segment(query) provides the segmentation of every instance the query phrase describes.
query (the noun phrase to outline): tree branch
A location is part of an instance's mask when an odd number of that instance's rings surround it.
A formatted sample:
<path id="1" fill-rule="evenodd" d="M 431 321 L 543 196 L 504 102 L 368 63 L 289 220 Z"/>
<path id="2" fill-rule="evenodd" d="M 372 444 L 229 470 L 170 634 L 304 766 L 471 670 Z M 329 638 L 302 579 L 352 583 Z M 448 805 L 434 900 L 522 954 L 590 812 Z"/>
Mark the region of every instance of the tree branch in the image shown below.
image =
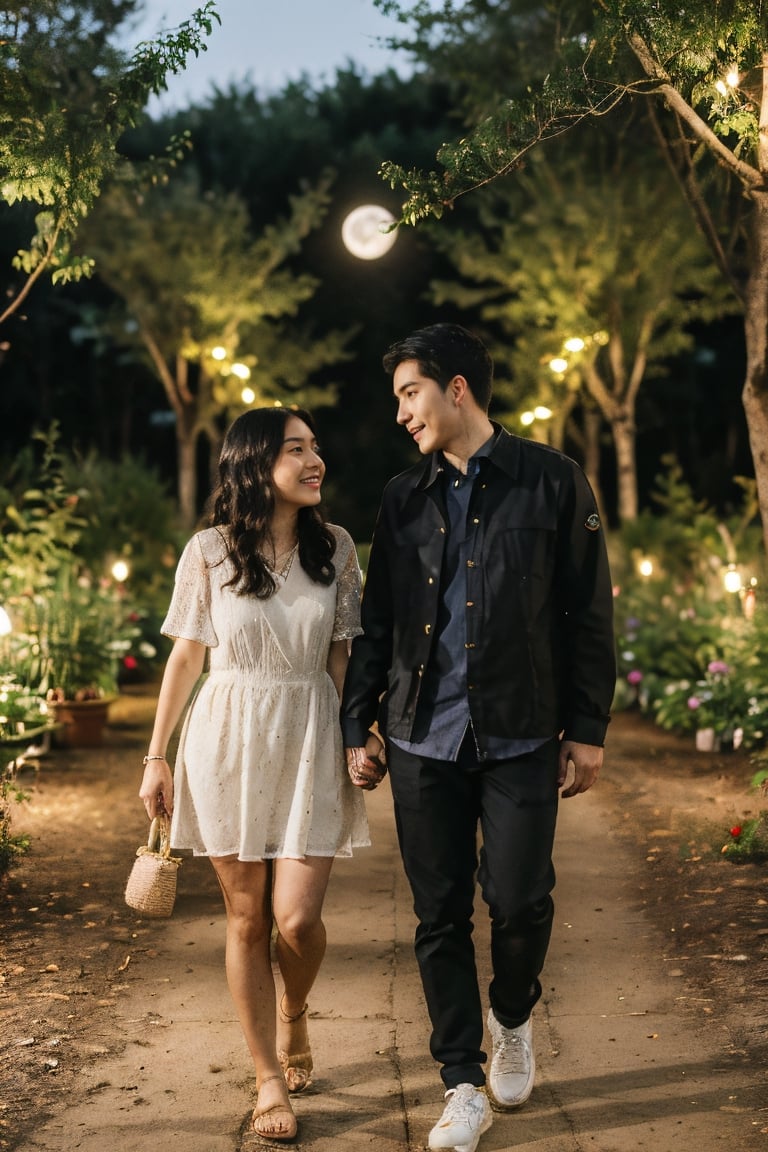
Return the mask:
<path id="1" fill-rule="evenodd" d="M 0 325 L 15 313 L 29 294 L 35 283 L 50 264 L 62 229 L 61 221 L 59 221 L 47 244 L 46 249 L 35 269 L 30 273 L 21 289 L 4 311 L 0 315 Z"/>
<path id="2" fill-rule="evenodd" d="M 656 87 L 646 94 L 655 96 L 662 95 L 670 107 L 695 135 L 713 154 L 719 163 L 737 177 L 749 191 L 764 184 L 764 177 L 760 170 L 740 160 L 720 139 L 703 119 L 699 116 L 674 85 L 648 46 L 639 34 L 633 33 L 628 38 L 628 43 L 647 75 L 657 83 Z"/>
<path id="3" fill-rule="evenodd" d="M 691 162 L 690 149 L 680 125 L 680 117 L 675 113 L 677 125 L 677 140 L 681 147 L 678 154 L 681 158 L 678 164 L 672 152 L 672 144 L 659 123 L 655 107 L 651 104 L 648 109 L 652 128 L 661 152 L 673 177 L 690 207 L 701 232 L 714 256 L 716 264 L 738 299 L 743 302 L 744 296 L 743 287 L 734 274 L 710 211 L 704 199 Z"/>

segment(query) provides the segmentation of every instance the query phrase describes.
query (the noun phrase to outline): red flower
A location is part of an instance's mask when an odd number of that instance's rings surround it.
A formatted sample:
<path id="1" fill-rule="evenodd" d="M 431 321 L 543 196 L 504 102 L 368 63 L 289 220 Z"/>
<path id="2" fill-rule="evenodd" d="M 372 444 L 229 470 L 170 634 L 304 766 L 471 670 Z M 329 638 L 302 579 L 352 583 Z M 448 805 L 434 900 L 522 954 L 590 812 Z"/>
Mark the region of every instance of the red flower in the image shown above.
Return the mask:
<path id="1" fill-rule="evenodd" d="M 123 658 L 123 663 L 126 669 L 135 670 L 138 666 L 138 662 L 136 658 L 132 655 L 128 655 Z"/>
<path id="2" fill-rule="evenodd" d="M 737 838 L 741 835 L 742 831 L 742 827 L 740 825 L 736 825 L 730 829 L 730 834 L 733 838 Z"/>

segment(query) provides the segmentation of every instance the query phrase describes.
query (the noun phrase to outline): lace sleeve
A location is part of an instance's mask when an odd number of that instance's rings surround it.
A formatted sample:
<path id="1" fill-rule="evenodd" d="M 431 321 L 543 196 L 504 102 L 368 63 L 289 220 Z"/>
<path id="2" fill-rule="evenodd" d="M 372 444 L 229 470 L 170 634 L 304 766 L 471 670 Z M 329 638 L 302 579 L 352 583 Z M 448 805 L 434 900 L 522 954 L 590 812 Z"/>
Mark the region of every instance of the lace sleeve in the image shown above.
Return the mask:
<path id="1" fill-rule="evenodd" d="M 360 619 L 360 605 L 362 578 L 354 543 L 348 533 L 343 529 L 333 526 L 333 530 L 337 538 L 337 546 L 335 556 L 337 593 L 336 610 L 332 640 L 350 639 L 361 634 Z"/>
<path id="2" fill-rule="evenodd" d="M 214 630 L 211 617 L 211 592 L 210 573 L 203 554 L 199 535 L 194 537 L 187 543 L 177 566 L 174 589 L 168 612 L 161 628 L 162 634 L 175 638 L 189 639 L 210 647 L 218 646 L 218 638 Z"/>

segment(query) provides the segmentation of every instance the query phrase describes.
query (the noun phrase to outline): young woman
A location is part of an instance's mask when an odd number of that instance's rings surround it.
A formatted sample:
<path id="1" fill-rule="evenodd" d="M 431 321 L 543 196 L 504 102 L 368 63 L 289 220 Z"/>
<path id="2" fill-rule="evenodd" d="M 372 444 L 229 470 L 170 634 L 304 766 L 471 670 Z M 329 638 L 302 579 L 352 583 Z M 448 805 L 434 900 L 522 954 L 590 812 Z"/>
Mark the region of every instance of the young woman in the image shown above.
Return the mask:
<path id="1" fill-rule="evenodd" d="M 369 842 L 363 802 L 345 771 L 339 722 L 339 702 L 351 638 L 359 633 L 360 574 L 352 539 L 342 528 L 325 523 L 319 511 L 325 466 L 320 457 L 312 418 L 304 411 L 273 408 L 247 411 L 228 429 L 221 456 L 211 524 L 189 541 L 179 562 L 174 593 L 162 631 L 176 639 L 164 673 L 140 794 L 150 819 L 163 808 L 172 815 L 172 845 L 211 858 L 227 908 L 226 967 L 228 983 L 255 1067 L 258 1098 L 252 1121 L 256 1134 L 277 1141 L 294 1139 L 298 1125 L 288 1095 L 308 1086 L 313 1068 L 306 1023 L 307 999 L 326 949 L 321 911 L 333 859 Z M 191 703 L 181 732 L 174 777 L 165 758 L 170 738 L 201 674 L 209 650 L 211 670 Z M 283 987 L 277 992 L 269 953 L 273 922 L 276 929 L 275 956 Z"/>

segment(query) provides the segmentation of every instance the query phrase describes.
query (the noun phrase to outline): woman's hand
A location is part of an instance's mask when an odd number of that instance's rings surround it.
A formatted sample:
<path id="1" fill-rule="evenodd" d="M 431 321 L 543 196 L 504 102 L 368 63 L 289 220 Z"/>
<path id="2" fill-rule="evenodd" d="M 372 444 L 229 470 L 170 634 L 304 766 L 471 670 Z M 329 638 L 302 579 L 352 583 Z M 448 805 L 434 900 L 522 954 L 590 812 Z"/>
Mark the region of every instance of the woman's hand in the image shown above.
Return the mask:
<path id="1" fill-rule="evenodd" d="M 173 811 L 173 778 L 168 762 L 164 759 L 150 759 L 145 766 L 144 773 L 139 795 L 143 802 L 150 821 L 163 811 L 170 816 Z"/>

